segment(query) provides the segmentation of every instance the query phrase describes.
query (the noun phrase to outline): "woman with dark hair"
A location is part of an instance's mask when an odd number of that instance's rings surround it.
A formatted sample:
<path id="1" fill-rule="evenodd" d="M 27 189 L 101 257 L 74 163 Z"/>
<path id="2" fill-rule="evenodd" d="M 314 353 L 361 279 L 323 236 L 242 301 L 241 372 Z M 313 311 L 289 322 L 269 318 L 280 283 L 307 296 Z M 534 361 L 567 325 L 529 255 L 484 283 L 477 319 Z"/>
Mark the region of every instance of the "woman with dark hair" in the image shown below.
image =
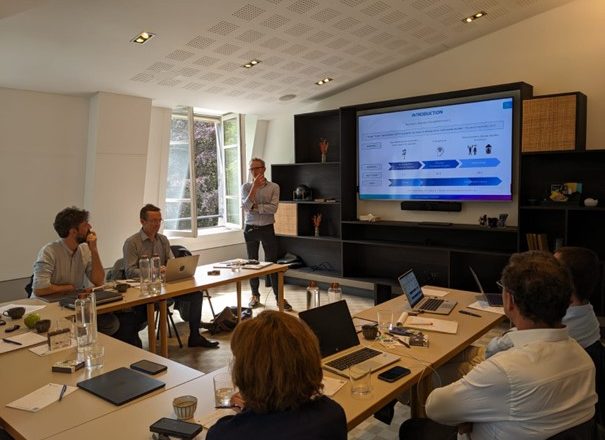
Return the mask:
<path id="1" fill-rule="evenodd" d="M 264 311 L 255 318 L 244 322 L 237 326 L 231 341 L 231 347 L 234 357 L 232 373 L 233 382 L 239 389 L 239 393 L 233 397 L 232 403 L 242 408 L 240 413 L 220 419 L 208 432 L 207 440 L 252 439 L 325 439 L 335 440 L 347 438 L 346 418 L 343 409 L 335 402 L 323 394 L 321 360 L 317 338 L 309 328 L 299 319 L 288 314 L 274 311 Z"/>

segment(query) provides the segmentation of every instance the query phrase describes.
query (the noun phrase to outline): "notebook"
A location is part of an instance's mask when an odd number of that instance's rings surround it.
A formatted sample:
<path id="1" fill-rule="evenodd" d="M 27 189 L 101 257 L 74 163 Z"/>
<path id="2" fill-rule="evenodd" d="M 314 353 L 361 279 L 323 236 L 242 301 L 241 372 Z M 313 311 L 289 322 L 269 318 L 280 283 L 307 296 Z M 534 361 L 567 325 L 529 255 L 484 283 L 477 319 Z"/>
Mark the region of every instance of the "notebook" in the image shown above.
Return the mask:
<path id="1" fill-rule="evenodd" d="M 165 277 L 166 282 L 170 282 L 180 280 L 186 278 L 193 277 L 196 271 L 199 258 L 199 255 L 192 255 L 190 256 L 186 256 L 174 258 L 167 261 Z"/>
<path id="2" fill-rule="evenodd" d="M 161 388 L 165 387 L 165 383 L 133 370 L 129 368 L 122 367 L 117 369 L 77 383 L 77 386 L 115 405 L 119 406 Z"/>
<path id="3" fill-rule="evenodd" d="M 500 293 L 485 293 L 481 283 L 476 273 L 471 266 L 468 267 L 481 294 L 481 299 L 485 300 L 490 306 L 495 307 L 502 307 L 503 303 L 502 294 Z"/>
<path id="4" fill-rule="evenodd" d="M 427 296 L 424 295 L 415 275 L 412 268 L 398 278 L 401 287 L 408 300 L 409 304 L 413 311 L 431 313 L 443 315 L 448 315 L 454 308 L 457 302 L 455 301 Z"/>
<path id="5" fill-rule="evenodd" d="M 319 307 L 300 312 L 299 316 L 311 329 L 316 335 L 319 341 L 322 360 L 322 367 L 327 370 L 343 376 L 348 377 L 348 365 L 361 365 L 375 371 L 400 360 L 399 356 L 361 346 L 346 301 L 342 300 Z"/>
<path id="6" fill-rule="evenodd" d="M 120 301 L 123 299 L 123 294 L 115 291 L 107 290 L 98 290 L 94 292 L 95 294 L 96 304 L 100 305 L 113 302 Z M 59 300 L 59 304 L 63 307 L 71 309 L 75 309 L 75 301 L 79 294 L 71 293 L 73 294 L 64 295 L 62 299 Z"/>

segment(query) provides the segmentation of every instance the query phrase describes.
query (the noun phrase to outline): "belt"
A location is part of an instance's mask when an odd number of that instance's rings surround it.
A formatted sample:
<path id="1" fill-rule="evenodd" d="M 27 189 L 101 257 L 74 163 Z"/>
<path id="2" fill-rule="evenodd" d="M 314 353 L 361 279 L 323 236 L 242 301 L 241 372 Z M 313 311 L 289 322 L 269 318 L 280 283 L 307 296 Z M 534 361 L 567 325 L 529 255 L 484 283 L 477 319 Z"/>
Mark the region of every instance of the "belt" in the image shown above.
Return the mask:
<path id="1" fill-rule="evenodd" d="M 246 229 L 250 230 L 254 230 L 270 227 L 274 226 L 272 225 L 274 224 L 260 225 L 256 225 L 246 224 Z"/>

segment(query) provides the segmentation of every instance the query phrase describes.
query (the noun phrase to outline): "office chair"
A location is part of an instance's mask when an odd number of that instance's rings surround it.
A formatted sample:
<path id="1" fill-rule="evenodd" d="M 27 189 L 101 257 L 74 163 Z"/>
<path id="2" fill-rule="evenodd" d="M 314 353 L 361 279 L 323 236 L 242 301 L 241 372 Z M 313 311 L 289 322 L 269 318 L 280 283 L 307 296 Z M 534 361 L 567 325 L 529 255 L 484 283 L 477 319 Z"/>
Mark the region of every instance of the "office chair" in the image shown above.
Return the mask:
<path id="1" fill-rule="evenodd" d="M 171 245 L 171 250 L 175 258 L 176 257 L 191 256 L 192 254 L 186 247 L 179 245 Z M 209 304 L 213 318 L 216 318 L 217 314 L 215 312 L 211 301 L 211 297 L 207 289 L 201 290 L 202 298 L 202 308 L 203 306 L 203 299 L 206 298 Z"/>
<path id="2" fill-rule="evenodd" d="M 595 420 L 594 417 L 588 421 L 581 424 L 568 429 L 548 438 L 547 440 L 597 440 L 597 436 Z"/>

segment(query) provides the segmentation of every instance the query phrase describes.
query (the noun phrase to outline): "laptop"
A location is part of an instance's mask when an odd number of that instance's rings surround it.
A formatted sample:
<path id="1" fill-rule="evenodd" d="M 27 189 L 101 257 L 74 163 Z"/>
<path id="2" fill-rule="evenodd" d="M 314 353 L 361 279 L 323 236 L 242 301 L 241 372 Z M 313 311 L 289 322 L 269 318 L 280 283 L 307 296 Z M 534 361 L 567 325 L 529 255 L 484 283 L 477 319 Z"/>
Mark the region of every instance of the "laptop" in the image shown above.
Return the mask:
<path id="1" fill-rule="evenodd" d="M 415 275 L 412 269 L 410 269 L 398 278 L 399 283 L 413 311 L 437 314 L 442 315 L 449 315 L 458 302 L 455 301 L 427 296 L 424 295 Z"/>
<path id="2" fill-rule="evenodd" d="M 503 303 L 502 294 L 500 293 L 486 293 L 483 288 L 481 283 L 476 273 L 471 266 L 468 267 L 481 294 L 479 295 L 481 300 L 485 300 L 490 306 L 497 307 L 502 307 Z"/>
<path id="3" fill-rule="evenodd" d="M 199 258 L 199 255 L 193 255 L 189 256 L 186 256 L 174 258 L 167 261 L 165 277 L 165 282 L 170 282 L 192 277 L 193 277 L 196 271 Z"/>
<path id="4" fill-rule="evenodd" d="M 375 371 L 400 360 L 399 356 L 362 346 L 359 341 L 346 301 L 343 300 L 300 312 L 299 317 L 308 325 L 318 338 L 322 360 L 322 368 L 342 376 L 348 377 L 348 367 L 352 365 L 359 365 L 370 368 Z"/>
<path id="5" fill-rule="evenodd" d="M 99 305 L 105 304 L 118 301 L 121 301 L 123 298 L 123 294 L 116 291 L 106 290 L 97 290 L 93 293 L 95 293 L 96 304 Z M 75 309 L 75 301 L 78 297 L 78 294 L 74 293 L 69 294 L 65 295 L 58 301 L 61 307 L 65 307 L 71 309 Z"/>
<path id="6" fill-rule="evenodd" d="M 117 369 L 77 383 L 77 386 L 115 405 L 119 406 L 161 388 L 165 387 L 165 383 L 128 368 L 122 367 Z"/>

